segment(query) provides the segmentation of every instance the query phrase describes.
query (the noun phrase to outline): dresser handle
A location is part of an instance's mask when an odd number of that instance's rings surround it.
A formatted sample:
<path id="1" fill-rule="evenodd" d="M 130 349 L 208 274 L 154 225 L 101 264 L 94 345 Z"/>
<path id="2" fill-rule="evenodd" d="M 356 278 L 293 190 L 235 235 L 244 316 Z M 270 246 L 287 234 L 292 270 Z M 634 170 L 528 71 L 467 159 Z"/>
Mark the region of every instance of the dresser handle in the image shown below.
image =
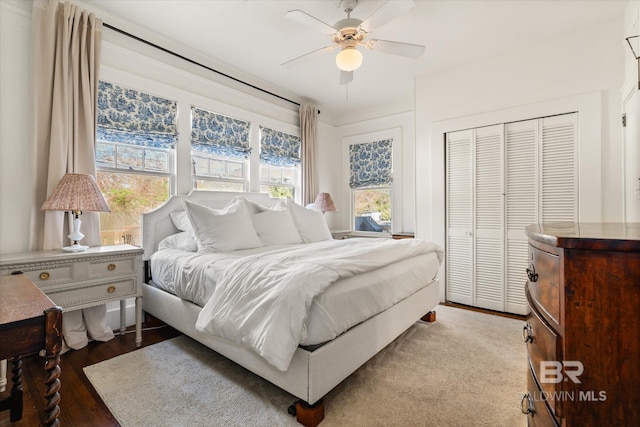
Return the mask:
<path id="1" fill-rule="evenodd" d="M 114 293 L 116 289 L 116 287 L 114 286 L 110 286 L 107 288 L 107 292 L 110 293 Z"/>
<path id="2" fill-rule="evenodd" d="M 521 404 L 521 412 L 524 414 L 531 414 L 535 413 L 535 410 L 533 400 L 530 393 L 528 392 L 522 397 Z"/>
<path id="3" fill-rule="evenodd" d="M 533 337 L 534 337 L 532 325 L 528 323 L 523 327 L 522 336 L 523 340 L 525 343 L 529 342 L 533 342 Z"/>
<path id="4" fill-rule="evenodd" d="M 114 271 L 116 269 L 116 265 L 112 263 L 110 263 L 107 267 L 108 270 L 110 271 Z"/>
<path id="5" fill-rule="evenodd" d="M 536 274 L 534 265 L 532 264 L 526 269 L 527 275 L 528 277 L 531 282 L 536 282 L 538 279 L 538 274 Z"/>
<path id="6" fill-rule="evenodd" d="M 50 275 L 49 272 L 48 272 L 44 271 L 46 272 L 41 272 L 39 276 L 39 279 L 44 281 L 45 280 L 49 279 Z"/>

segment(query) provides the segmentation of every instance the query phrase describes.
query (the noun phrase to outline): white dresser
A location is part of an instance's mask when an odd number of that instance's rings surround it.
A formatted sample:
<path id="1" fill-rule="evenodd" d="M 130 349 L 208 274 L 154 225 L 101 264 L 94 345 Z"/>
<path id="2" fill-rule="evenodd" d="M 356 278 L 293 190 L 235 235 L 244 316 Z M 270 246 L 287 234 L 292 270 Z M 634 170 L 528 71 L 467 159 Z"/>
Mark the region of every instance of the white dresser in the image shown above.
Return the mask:
<path id="1" fill-rule="evenodd" d="M 126 323 L 126 299 L 135 297 L 135 313 L 136 345 L 140 347 L 142 339 L 141 329 L 142 317 L 142 306 L 141 301 L 142 293 L 143 271 L 142 259 L 143 249 L 130 245 L 95 246 L 83 252 L 67 252 L 59 250 L 40 251 L 0 255 L 0 275 L 22 272 L 30 278 L 53 302 L 62 307 L 65 312 L 102 304 L 113 301 L 120 301 L 120 331 L 124 335 Z"/>

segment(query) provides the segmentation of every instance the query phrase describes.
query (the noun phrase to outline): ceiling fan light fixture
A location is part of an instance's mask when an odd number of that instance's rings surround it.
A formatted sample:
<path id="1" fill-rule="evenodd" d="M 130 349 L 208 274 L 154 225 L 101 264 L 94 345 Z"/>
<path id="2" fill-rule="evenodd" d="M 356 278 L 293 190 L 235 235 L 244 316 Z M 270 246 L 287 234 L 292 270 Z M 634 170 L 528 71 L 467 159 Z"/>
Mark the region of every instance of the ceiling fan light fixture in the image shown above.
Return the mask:
<path id="1" fill-rule="evenodd" d="M 336 55 L 336 65 L 340 70 L 349 72 L 358 69 L 362 65 L 363 57 L 362 53 L 353 46 L 346 46 Z"/>

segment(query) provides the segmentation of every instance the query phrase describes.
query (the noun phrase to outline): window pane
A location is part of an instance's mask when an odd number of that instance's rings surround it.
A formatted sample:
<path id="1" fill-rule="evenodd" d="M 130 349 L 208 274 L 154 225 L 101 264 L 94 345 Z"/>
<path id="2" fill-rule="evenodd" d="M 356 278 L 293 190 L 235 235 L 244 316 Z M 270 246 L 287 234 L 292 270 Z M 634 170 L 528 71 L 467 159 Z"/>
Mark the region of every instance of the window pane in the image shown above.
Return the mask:
<path id="1" fill-rule="evenodd" d="M 244 172 L 243 163 L 229 161 L 228 163 L 228 167 L 229 169 L 228 173 L 229 178 L 238 178 L 240 179 L 244 177 Z"/>
<path id="2" fill-rule="evenodd" d="M 271 167 L 270 169 L 269 178 L 269 182 L 276 183 L 280 183 L 282 182 L 281 175 L 281 168 Z"/>
<path id="3" fill-rule="evenodd" d="M 294 187 L 269 186 L 265 185 L 260 185 L 260 193 L 268 193 L 271 197 L 278 198 L 285 198 L 289 197 L 294 199 Z"/>
<path id="4" fill-rule="evenodd" d="M 226 169 L 226 163 L 224 160 L 210 159 L 210 168 L 211 166 L 210 176 L 215 177 L 225 177 L 227 176 Z"/>
<path id="5" fill-rule="evenodd" d="M 293 185 L 295 181 L 295 171 L 291 169 L 283 169 L 282 174 L 282 182 L 286 184 Z"/>
<path id="6" fill-rule="evenodd" d="M 168 170 L 168 153 L 165 151 L 149 150 L 145 150 L 145 170 L 167 172 Z"/>
<path id="7" fill-rule="evenodd" d="M 269 180 L 269 167 L 270 166 L 261 164 L 260 169 L 260 181 L 263 182 L 268 182 Z"/>
<path id="8" fill-rule="evenodd" d="M 115 145 L 107 143 L 97 142 L 96 145 L 96 165 L 98 166 L 115 167 Z"/>
<path id="9" fill-rule="evenodd" d="M 209 171 L 208 166 L 209 166 L 209 162 L 208 158 L 196 157 L 194 155 L 193 160 L 195 163 L 195 173 L 196 175 L 207 176 L 209 175 Z"/>
<path id="10" fill-rule="evenodd" d="M 220 181 L 198 180 L 194 180 L 194 189 L 199 190 L 222 191 L 227 191 L 244 192 L 244 184 L 240 183 Z"/>
<path id="11" fill-rule="evenodd" d="M 117 150 L 117 167 L 127 169 L 131 168 L 141 170 L 143 169 L 144 148 L 139 148 L 123 146 L 119 146 Z"/>
<path id="12" fill-rule="evenodd" d="M 137 245 L 141 245 L 140 226 L 140 215 L 162 205 L 169 197 L 169 177 L 163 177 L 117 173 L 97 172 L 98 184 L 112 212 L 106 213 L 100 213 L 101 239 L 103 245 L 109 245 L 127 243 Z"/>
<path id="13" fill-rule="evenodd" d="M 392 217 L 391 212 L 391 192 L 389 188 L 383 189 L 353 189 L 354 199 L 354 231 L 381 232 L 390 233 Z"/>

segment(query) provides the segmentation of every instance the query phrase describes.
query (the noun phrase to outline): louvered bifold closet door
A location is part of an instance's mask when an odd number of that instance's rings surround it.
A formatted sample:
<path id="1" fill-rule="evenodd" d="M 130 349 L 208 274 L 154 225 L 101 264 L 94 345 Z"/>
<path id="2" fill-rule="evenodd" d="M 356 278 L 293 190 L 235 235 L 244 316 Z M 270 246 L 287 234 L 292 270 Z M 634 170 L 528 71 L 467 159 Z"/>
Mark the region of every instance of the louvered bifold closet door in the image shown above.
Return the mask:
<path id="1" fill-rule="evenodd" d="M 472 130 L 448 133 L 446 142 L 447 200 L 446 214 L 447 218 L 446 277 L 446 300 L 469 305 L 473 304 L 472 286 L 474 281 L 473 274 L 473 247 L 472 242 L 473 220 L 473 195 Z"/>
<path id="2" fill-rule="evenodd" d="M 475 229 L 474 235 L 475 245 L 475 298 L 474 305 L 478 307 L 502 311 L 504 310 L 504 296 L 503 263 L 504 255 L 503 242 L 504 238 L 503 231 L 504 227 L 503 212 L 503 125 L 476 128 L 475 135 Z"/>
<path id="3" fill-rule="evenodd" d="M 577 113 L 572 113 L 540 119 L 541 140 L 540 149 L 541 162 L 540 199 L 540 222 L 577 221 L 577 169 L 576 165 L 577 141 L 576 131 L 577 127 Z"/>
<path id="4" fill-rule="evenodd" d="M 524 287 L 527 278 L 526 274 L 528 250 L 527 238 L 525 232 L 525 227 L 537 222 L 538 200 L 537 172 L 538 120 L 532 120 L 505 124 L 506 168 L 506 272 L 506 297 L 505 311 L 513 313 L 526 314 L 527 308 Z"/>

